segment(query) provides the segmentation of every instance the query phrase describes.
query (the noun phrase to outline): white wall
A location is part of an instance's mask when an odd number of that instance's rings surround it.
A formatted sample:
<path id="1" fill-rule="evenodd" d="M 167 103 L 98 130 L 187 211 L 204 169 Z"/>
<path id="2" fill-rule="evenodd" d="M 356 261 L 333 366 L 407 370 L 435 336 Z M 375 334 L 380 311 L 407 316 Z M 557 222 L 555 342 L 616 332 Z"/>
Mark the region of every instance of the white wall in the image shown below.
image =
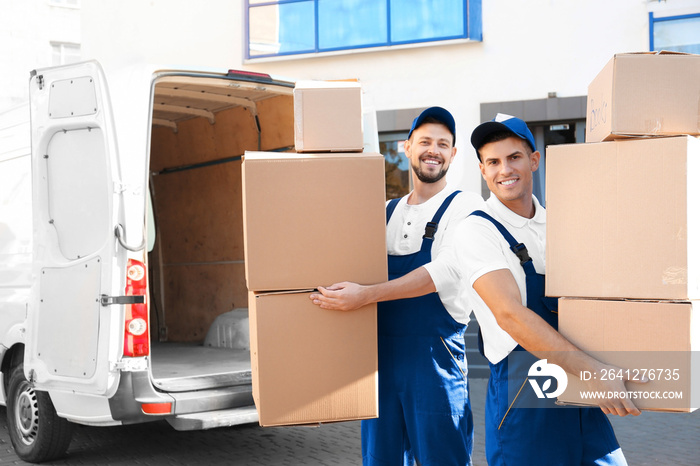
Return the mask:
<path id="1" fill-rule="evenodd" d="M 117 67 L 126 63 L 145 62 L 158 64 L 232 68 L 241 65 L 243 58 L 242 50 L 243 32 L 243 0 L 205 0 L 201 1 L 185 0 L 84 0 L 82 4 L 83 19 L 82 28 L 84 57 L 98 59 L 105 68 Z"/>
<path id="2" fill-rule="evenodd" d="M 377 111 L 440 105 L 452 111 L 456 118 L 458 155 L 449 175 L 450 184 L 480 193 L 480 177 L 474 153 L 468 141 L 472 130 L 480 121 L 480 103 L 547 98 L 548 92 L 556 92 L 559 97 L 586 95 L 588 84 L 616 52 L 648 51 L 649 36 L 648 14 L 651 8 L 661 14 L 675 14 L 700 11 L 700 0 L 668 0 L 662 3 L 639 0 L 483 0 L 483 42 L 459 43 L 377 51 L 356 51 L 342 54 L 282 59 L 261 59 L 244 63 L 244 2 L 240 0 L 209 0 L 202 2 L 179 0 L 120 0 L 92 0 L 83 3 L 83 56 L 99 58 L 107 66 L 138 60 L 175 64 L 247 69 L 296 78 L 314 79 L 359 78 Z"/>
<path id="3" fill-rule="evenodd" d="M 81 43 L 80 10 L 75 8 L 54 6 L 47 0 L 5 0 L 0 3 L 0 111 L 14 106 L 28 99 L 29 74 L 31 70 L 52 65 L 51 41 L 76 43 Z"/>

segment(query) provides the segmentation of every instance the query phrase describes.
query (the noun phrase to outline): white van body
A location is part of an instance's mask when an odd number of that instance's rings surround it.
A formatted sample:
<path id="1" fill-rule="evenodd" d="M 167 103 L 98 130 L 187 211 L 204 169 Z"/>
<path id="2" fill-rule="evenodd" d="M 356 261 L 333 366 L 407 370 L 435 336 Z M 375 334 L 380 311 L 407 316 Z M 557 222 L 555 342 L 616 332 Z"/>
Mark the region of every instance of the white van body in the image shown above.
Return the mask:
<path id="1" fill-rule="evenodd" d="M 7 405 L 8 426 L 14 447 L 23 460 L 41 462 L 64 454 L 70 442 L 70 423 L 103 426 L 167 419 L 178 430 L 203 429 L 258 421 L 252 397 L 242 238 L 240 166 L 244 150 L 294 151 L 293 82 L 258 74 L 224 71 L 165 70 L 154 67 L 130 67 L 107 77 L 95 61 L 32 71 L 30 82 L 30 105 L 0 114 L 0 382 L 0 402 Z M 376 126 L 364 130 L 372 150 L 376 150 Z"/>

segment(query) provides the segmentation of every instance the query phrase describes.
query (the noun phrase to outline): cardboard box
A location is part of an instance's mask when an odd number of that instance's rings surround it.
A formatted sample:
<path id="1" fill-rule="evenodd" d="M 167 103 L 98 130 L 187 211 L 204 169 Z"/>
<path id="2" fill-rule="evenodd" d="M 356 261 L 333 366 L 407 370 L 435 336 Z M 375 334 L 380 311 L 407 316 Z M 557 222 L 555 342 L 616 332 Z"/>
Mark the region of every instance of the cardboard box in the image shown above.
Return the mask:
<path id="1" fill-rule="evenodd" d="M 351 312 L 323 310 L 309 301 L 309 292 L 250 294 L 249 303 L 253 396 L 259 415 L 259 421 L 262 426 L 297 425 L 374 418 L 378 416 L 377 338 L 376 304 L 372 304 Z"/>
<path id="2" fill-rule="evenodd" d="M 294 121 L 295 147 L 298 152 L 347 152 L 363 150 L 361 89 L 359 82 L 344 81 L 336 82 L 314 81 L 298 81 L 293 92 L 294 104 Z"/>
<path id="3" fill-rule="evenodd" d="M 700 300 L 700 216 L 700 140 L 693 137 L 675 137 L 550 146 L 547 150 L 546 182 L 547 230 L 546 259 L 546 294 L 552 296 L 670 300 Z"/>
<path id="4" fill-rule="evenodd" d="M 290 154 L 246 152 L 242 166 L 245 270 L 248 289 L 254 291 L 311 289 L 341 281 L 350 281 L 366 284 L 387 281 L 387 265 L 385 231 L 384 157 L 380 154 L 365 153 L 343 154 Z"/>
<path id="5" fill-rule="evenodd" d="M 584 374 L 583 377 L 608 378 L 629 374 L 630 379 L 639 379 L 643 374 L 650 380 L 645 384 L 626 382 L 627 391 L 635 392 L 628 396 L 639 409 L 648 410 L 690 412 L 700 407 L 700 361 L 698 352 L 700 345 L 700 302 L 655 302 L 570 299 L 559 299 L 559 331 L 575 345 L 603 362 L 619 367 L 623 371 L 601 374 Z M 564 403 L 593 405 L 597 404 L 581 394 L 586 388 L 579 375 L 569 376 L 566 391 L 557 399 Z"/>
<path id="6" fill-rule="evenodd" d="M 586 142 L 596 142 L 632 136 L 664 136 L 684 134 L 700 135 L 700 113 L 697 108 L 700 97 L 700 55 L 663 52 L 658 54 L 654 53 L 616 54 L 590 84 L 588 90 L 586 133 Z"/>

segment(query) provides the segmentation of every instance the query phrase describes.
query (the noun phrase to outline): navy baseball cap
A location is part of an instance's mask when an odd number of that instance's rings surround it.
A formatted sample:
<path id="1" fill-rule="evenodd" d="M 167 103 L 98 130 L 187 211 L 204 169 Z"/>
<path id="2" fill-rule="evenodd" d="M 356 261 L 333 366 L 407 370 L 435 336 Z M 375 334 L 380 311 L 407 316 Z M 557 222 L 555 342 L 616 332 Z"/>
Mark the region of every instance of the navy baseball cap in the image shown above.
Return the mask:
<path id="1" fill-rule="evenodd" d="M 455 122 L 453 117 L 449 111 L 441 107 L 430 107 L 422 112 L 419 116 L 414 119 L 408 135 L 409 140 L 413 131 L 420 126 L 421 126 L 426 118 L 431 117 L 445 125 L 453 136 L 453 146 L 456 139 Z"/>
<path id="2" fill-rule="evenodd" d="M 475 128 L 471 136 L 471 143 L 475 149 L 479 160 L 482 160 L 478 149 L 484 145 L 484 140 L 493 133 L 507 131 L 524 140 L 528 143 L 533 151 L 537 151 L 534 138 L 526 123 L 522 120 L 516 117 L 510 115 L 498 113 L 493 120 L 483 123 Z"/>

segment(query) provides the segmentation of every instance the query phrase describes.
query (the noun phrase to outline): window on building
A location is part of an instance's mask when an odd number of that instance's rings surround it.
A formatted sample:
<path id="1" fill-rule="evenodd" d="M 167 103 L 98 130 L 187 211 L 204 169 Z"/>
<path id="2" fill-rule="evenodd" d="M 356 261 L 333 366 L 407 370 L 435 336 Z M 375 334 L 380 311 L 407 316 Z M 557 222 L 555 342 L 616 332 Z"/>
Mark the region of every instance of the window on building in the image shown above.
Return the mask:
<path id="1" fill-rule="evenodd" d="M 409 163 L 404 151 L 404 143 L 408 136 L 408 131 L 404 132 L 388 132 L 379 134 L 379 143 L 380 153 L 384 155 L 385 161 L 386 200 L 401 197 L 409 193 L 411 188 L 410 183 L 410 170 Z"/>
<path id="2" fill-rule="evenodd" d="M 650 51 L 657 51 L 664 50 L 700 54 L 700 13 L 679 16 L 659 17 L 654 17 L 654 12 L 649 12 L 650 36 Z"/>
<path id="3" fill-rule="evenodd" d="M 75 63 L 81 60 L 80 44 L 69 43 L 51 42 L 52 52 L 52 65 L 54 66 Z"/>
<path id="4" fill-rule="evenodd" d="M 247 24 L 248 38 L 246 56 L 252 58 L 321 52 L 457 39 L 481 40 L 481 0 L 247 0 Z"/>

